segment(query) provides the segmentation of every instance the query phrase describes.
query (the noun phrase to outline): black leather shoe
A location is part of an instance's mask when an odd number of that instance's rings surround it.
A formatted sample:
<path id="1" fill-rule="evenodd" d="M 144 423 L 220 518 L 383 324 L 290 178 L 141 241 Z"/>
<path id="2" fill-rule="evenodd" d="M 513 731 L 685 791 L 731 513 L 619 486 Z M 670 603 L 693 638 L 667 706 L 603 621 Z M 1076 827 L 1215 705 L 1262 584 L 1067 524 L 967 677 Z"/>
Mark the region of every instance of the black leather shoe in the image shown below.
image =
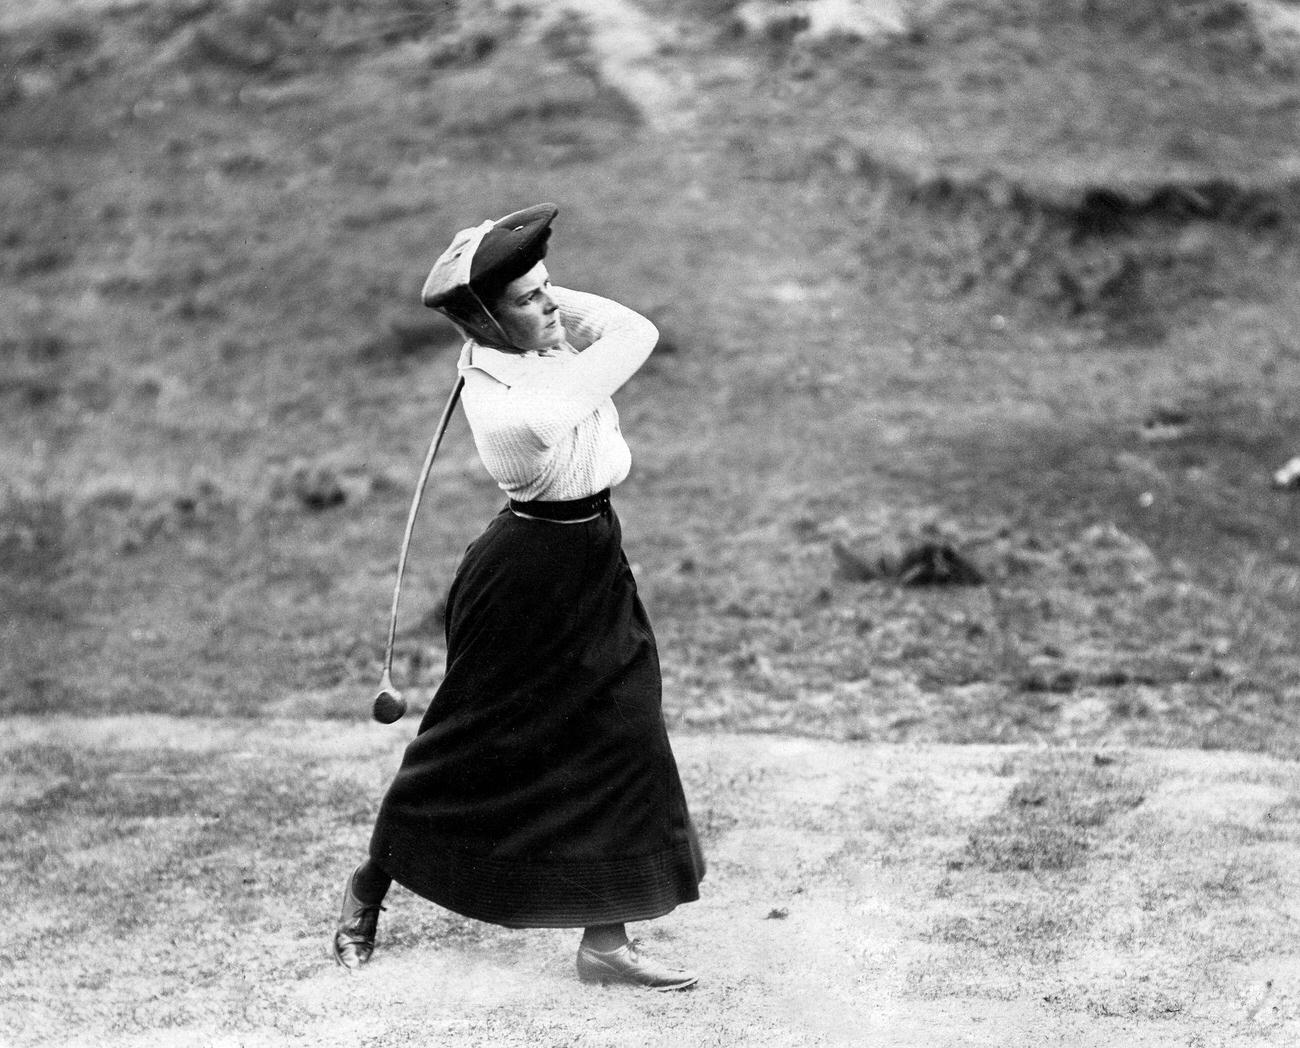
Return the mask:
<path id="1" fill-rule="evenodd" d="M 577 958 L 577 969 L 580 980 L 586 983 L 625 984 L 661 991 L 681 990 L 691 987 L 698 981 L 698 976 L 691 972 L 662 965 L 640 957 L 637 942 L 629 942 L 611 951 L 598 951 L 584 944 L 579 947 Z"/>
<path id="2" fill-rule="evenodd" d="M 385 908 L 380 904 L 365 904 L 359 901 L 352 892 L 352 876 L 350 876 L 344 890 L 340 921 L 332 941 L 332 953 L 336 963 L 353 971 L 368 962 L 374 950 L 379 912 Z"/>

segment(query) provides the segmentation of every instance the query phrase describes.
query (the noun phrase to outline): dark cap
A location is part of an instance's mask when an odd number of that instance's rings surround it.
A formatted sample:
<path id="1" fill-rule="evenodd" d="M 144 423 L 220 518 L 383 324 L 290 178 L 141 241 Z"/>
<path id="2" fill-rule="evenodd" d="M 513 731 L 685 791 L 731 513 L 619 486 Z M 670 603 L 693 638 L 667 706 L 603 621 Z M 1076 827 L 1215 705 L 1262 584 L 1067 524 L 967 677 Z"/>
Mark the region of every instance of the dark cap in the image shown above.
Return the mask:
<path id="1" fill-rule="evenodd" d="M 486 222 L 477 227 L 460 231 L 430 271 L 422 292 L 422 301 L 427 306 L 437 309 L 457 306 L 467 297 L 466 291 L 471 288 L 482 300 L 489 301 L 511 282 L 524 274 L 545 257 L 552 222 L 558 213 L 558 207 L 551 203 L 542 203 L 512 213 L 494 222 Z"/>

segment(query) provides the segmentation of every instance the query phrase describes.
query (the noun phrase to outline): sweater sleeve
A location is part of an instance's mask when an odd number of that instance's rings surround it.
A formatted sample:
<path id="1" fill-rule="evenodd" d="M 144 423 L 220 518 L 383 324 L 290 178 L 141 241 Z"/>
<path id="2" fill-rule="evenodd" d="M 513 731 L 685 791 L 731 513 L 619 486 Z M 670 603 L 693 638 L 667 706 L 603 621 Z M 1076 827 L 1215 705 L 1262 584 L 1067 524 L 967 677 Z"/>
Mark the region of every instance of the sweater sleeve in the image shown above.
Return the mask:
<path id="1" fill-rule="evenodd" d="M 496 441 L 522 441 L 536 450 L 552 447 L 577 425 L 596 410 L 633 375 L 648 358 L 659 336 L 651 321 L 623 305 L 596 295 L 556 287 L 551 290 L 562 316 L 571 345 L 586 347 L 576 354 L 560 357 L 515 385 L 503 384 L 480 370 L 468 369 L 465 380 L 473 392 L 467 406 L 478 429 Z"/>

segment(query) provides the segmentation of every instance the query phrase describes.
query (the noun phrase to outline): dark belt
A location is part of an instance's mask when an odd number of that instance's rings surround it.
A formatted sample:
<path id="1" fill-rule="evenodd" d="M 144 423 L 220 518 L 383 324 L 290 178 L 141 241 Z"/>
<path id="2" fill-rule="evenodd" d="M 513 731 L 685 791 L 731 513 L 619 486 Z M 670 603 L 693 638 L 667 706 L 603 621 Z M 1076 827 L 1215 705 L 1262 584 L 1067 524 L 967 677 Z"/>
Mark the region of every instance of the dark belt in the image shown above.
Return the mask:
<path id="1" fill-rule="evenodd" d="M 511 511 L 521 516 L 555 522 L 577 522 L 594 518 L 609 510 L 611 506 L 610 491 L 607 489 L 592 496 L 580 499 L 556 501 L 522 501 L 510 500 L 508 506 Z"/>

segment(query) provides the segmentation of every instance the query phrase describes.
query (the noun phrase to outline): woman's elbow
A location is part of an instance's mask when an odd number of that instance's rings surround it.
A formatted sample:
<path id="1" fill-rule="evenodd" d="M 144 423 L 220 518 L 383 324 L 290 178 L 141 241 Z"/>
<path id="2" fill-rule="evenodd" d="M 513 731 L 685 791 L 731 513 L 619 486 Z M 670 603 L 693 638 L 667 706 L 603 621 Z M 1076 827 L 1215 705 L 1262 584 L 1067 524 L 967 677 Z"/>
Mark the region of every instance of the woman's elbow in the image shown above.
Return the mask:
<path id="1" fill-rule="evenodd" d="M 636 317 L 634 334 L 637 344 L 643 348 L 644 355 L 647 357 L 651 354 L 658 343 L 660 336 L 657 326 L 647 318 L 637 313 Z"/>

